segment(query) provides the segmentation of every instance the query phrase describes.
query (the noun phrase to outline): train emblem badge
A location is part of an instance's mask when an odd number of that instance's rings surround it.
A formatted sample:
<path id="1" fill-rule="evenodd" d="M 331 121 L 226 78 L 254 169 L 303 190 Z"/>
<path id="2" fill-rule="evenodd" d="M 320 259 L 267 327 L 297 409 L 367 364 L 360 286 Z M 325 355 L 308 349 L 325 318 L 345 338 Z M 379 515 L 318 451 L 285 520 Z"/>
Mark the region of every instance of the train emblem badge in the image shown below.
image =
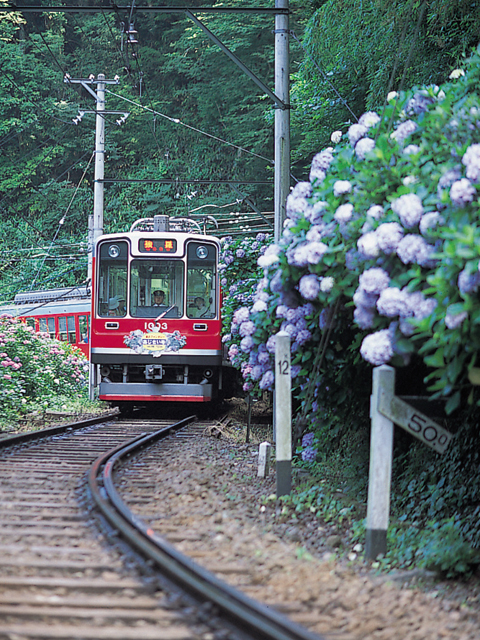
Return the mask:
<path id="1" fill-rule="evenodd" d="M 144 354 L 150 352 L 153 357 L 159 357 L 164 354 L 178 352 L 186 343 L 186 337 L 182 335 L 177 329 L 172 333 L 168 333 L 154 332 L 144 333 L 140 330 L 135 330 L 124 336 L 124 343 L 138 354 Z"/>

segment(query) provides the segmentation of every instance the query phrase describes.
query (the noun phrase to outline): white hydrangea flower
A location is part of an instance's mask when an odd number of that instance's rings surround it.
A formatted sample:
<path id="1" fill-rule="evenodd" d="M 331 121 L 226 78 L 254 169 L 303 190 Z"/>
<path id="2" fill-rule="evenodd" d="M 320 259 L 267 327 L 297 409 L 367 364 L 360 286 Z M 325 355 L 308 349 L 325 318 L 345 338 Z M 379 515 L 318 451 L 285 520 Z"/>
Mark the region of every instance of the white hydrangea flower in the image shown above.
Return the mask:
<path id="1" fill-rule="evenodd" d="M 465 76 L 465 71 L 462 69 L 457 68 L 452 71 L 449 76 L 450 79 L 457 79 L 463 76 Z"/>
<path id="2" fill-rule="evenodd" d="M 339 143 L 341 139 L 343 134 L 342 131 L 338 130 L 332 133 L 330 138 L 332 143 L 337 144 Z"/>

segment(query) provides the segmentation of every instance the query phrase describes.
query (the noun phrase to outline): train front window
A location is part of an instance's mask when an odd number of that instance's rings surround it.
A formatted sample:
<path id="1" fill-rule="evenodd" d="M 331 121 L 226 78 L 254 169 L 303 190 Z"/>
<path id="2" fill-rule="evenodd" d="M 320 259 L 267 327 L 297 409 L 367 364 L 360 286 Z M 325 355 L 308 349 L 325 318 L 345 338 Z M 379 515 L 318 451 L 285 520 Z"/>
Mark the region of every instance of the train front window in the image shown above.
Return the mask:
<path id="1" fill-rule="evenodd" d="M 184 263 L 180 260 L 156 259 L 154 260 L 135 260 L 131 262 L 130 313 L 133 317 L 162 318 L 177 318 L 183 316 L 184 302 Z"/>
<path id="2" fill-rule="evenodd" d="M 216 259 L 217 251 L 215 246 L 207 243 L 189 242 L 187 250 L 187 316 L 190 318 L 214 318 L 216 315 L 217 301 L 216 270 Z"/>
<path id="3" fill-rule="evenodd" d="M 126 241 L 108 241 L 100 244 L 97 256 L 98 265 L 97 266 L 98 277 L 97 290 L 97 312 L 99 316 L 104 317 L 114 316 L 121 317 L 126 315 L 127 286 L 128 244 Z"/>

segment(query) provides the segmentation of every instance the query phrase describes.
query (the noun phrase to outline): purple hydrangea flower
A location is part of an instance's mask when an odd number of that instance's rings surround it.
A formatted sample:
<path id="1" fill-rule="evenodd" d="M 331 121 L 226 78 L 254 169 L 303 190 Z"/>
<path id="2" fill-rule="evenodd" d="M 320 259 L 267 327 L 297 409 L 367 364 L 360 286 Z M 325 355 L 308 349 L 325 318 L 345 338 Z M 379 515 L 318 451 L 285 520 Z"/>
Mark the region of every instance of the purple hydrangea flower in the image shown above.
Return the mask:
<path id="1" fill-rule="evenodd" d="M 365 307 L 357 307 L 354 312 L 354 319 L 358 326 L 363 330 L 373 328 L 376 315 L 374 309 L 369 308 Z"/>
<path id="2" fill-rule="evenodd" d="M 264 367 L 259 364 L 254 366 L 253 367 L 250 375 L 253 380 L 258 380 L 263 376 L 264 372 Z"/>
<path id="3" fill-rule="evenodd" d="M 257 233 L 255 240 L 260 243 L 264 243 L 266 239 L 266 234 L 262 232 L 258 232 L 260 233 Z"/>
<path id="4" fill-rule="evenodd" d="M 368 128 L 375 126 L 380 122 L 381 118 L 376 112 L 372 111 L 368 111 L 361 116 L 359 120 L 359 124 L 367 127 Z"/>
<path id="5" fill-rule="evenodd" d="M 265 301 L 261 300 L 257 300 L 253 305 L 250 312 L 255 313 L 263 312 L 267 311 L 268 307 Z"/>
<path id="6" fill-rule="evenodd" d="M 241 323 L 239 328 L 239 332 L 242 337 L 250 336 L 254 334 L 256 330 L 256 326 L 255 325 L 252 321 L 248 320 Z"/>
<path id="7" fill-rule="evenodd" d="M 329 293 L 333 288 L 335 284 L 335 282 L 334 278 L 330 276 L 327 276 L 320 279 L 320 288 L 321 292 L 325 293 Z"/>
<path id="8" fill-rule="evenodd" d="M 398 246 L 403 236 L 404 231 L 400 224 L 396 222 L 392 222 L 388 223 L 384 223 L 380 225 L 375 232 L 378 246 L 380 250 L 387 255 L 390 255 L 396 252 Z"/>
<path id="9" fill-rule="evenodd" d="M 308 259 L 310 254 L 309 243 L 304 242 L 293 248 L 286 251 L 288 265 L 289 264 L 298 267 L 306 267 L 309 263 Z"/>
<path id="10" fill-rule="evenodd" d="M 307 199 L 312 195 L 312 185 L 308 182 L 298 182 L 295 186 L 287 198 L 286 205 L 286 211 L 287 217 L 294 219 L 304 214 L 310 205 Z"/>
<path id="11" fill-rule="evenodd" d="M 472 293 L 476 292 L 480 284 L 480 272 L 470 273 L 465 269 L 460 272 L 457 282 L 460 292 L 463 295 Z"/>
<path id="12" fill-rule="evenodd" d="M 312 446 L 314 442 L 315 437 L 315 433 L 308 433 L 303 436 L 302 441 L 302 447 L 305 447 Z"/>
<path id="13" fill-rule="evenodd" d="M 435 299 L 431 298 L 426 298 L 422 292 L 413 292 L 408 295 L 408 302 L 410 309 L 411 315 L 414 315 L 419 321 L 431 315 L 435 309 L 438 303 Z"/>
<path id="14" fill-rule="evenodd" d="M 282 323 L 281 330 L 281 331 L 286 332 L 289 336 L 291 340 L 295 339 L 298 332 L 297 327 L 292 323 Z"/>
<path id="15" fill-rule="evenodd" d="M 308 231 L 306 235 L 306 240 L 309 242 L 320 242 L 323 237 L 323 233 L 326 226 L 322 224 L 318 224 L 312 226 Z"/>
<path id="16" fill-rule="evenodd" d="M 239 350 L 238 345 L 234 344 L 232 344 L 229 349 L 228 351 L 228 355 L 230 359 L 233 357 L 237 356 L 239 354 Z"/>
<path id="17" fill-rule="evenodd" d="M 317 176 L 321 171 L 324 177 L 333 159 L 332 148 L 329 147 L 316 154 L 312 160 L 310 176 L 309 179 L 312 181 L 317 178 Z"/>
<path id="18" fill-rule="evenodd" d="M 325 243 L 321 242 L 311 242 L 306 245 L 307 259 L 309 264 L 318 264 L 324 254 L 328 251 L 328 247 Z"/>
<path id="19" fill-rule="evenodd" d="M 307 446 L 301 453 L 302 460 L 306 462 L 314 462 L 317 456 L 317 450 L 311 446 Z"/>
<path id="20" fill-rule="evenodd" d="M 289 308 L 285 305 L 278 305 L 276 309 L 276 316 L 282 318 L 286 318 Z"/>
<path id="21" fill-rule="evenodd" d="M 253 384 L 249 381 L 248 381 L 244 383 L 242 389 L 243 387 L 243 391 L 248 392 L 252 390 L 253 388 Z"/>
<path id="22" fill-rule="evenodd" d="M 323 224 L 322 221 L 327 207 L 327 203 L 323 201 L 317 201 L 309 210 L 305 212 L 305 218 L 312 224 Z"/>
<path id="23" fill-rule="evenodd" d="M 300 308 L 288 308 L 286 314 L 286 318 L 288 322 L 296 323 L 302 316 L 302 313 Z"/>
<path id="24" fill-rule="evenodd" d="M 453 330 L 459 328 L 468 316 L 466 311 L 460 313 L 454 314 L 449 313 L 447 309 L 447 313 L 445 317 L 445 323 L 448 329 Z"/>
<path id="25" fill-rule="evenodd" d="M 336 197 L 338 197 L 345 194 L 350 193 L 352 189 L 352 183 L 347 180 L 337 180 L 334 184 L 333 190 Z"/>
<path id="26" fill-rule="evenodd" d="M 315 300 L 318 296 L 320 289 L 320 282 L 318 277 L 314 274 L 310 274 L 301 277 L 298 287 L 301 294 L 304 299 L 308 300 Z"/>
<path id="27" fill-rule="evenodd" d="M 368 131 L 368 127 L 363 124 L 355 123 L 350 126 L 348 130 L 348 136 L 350 144 L 354 147 L 360 139 L 366 135 Z"/>
<path id="28" fill-rule="evenodd" d="M 353 216 L 353 205 L 349 203 L 345 203 L 347 204 L 340 205 L 337 209 L 334 215 L 334 219 L 339 223 L 345 223 L 351 220 Z"/>
<path id="29" fill-rule="evenodd" d="M 360 287 L 368 294 L 380 294 L 382 290 L 389 286 L 390 278 L 387 272 L 381 268 L 377 267 L 373 267 L 361 273 L 359 280 Z"/>
<path id="30" fill-rule="evenodd" d="M 375 141 L 370 138 L 366 137 L 359 140 L 355 146 L 355 154 L 359 160 L 364 160 L 367 154 L 371 152 L 375 147 Z"/>
<path id="31" fill-rule="evenodd" d="M 273 335 L 268 338 L 266 345 L 267 351 L 272 354 L 276 353 L 275 352 L 276 337 L 277 336 Z"/>
<path id="32" fill-rule="evenodd" d="M 381 219 L 384 215 L 384 208 L 380 205 L 372 205 L 367 211 L 367 216 L 368 216 L 376 220 L 377 220 Z"/>
<path id="33" fill-rule="evenodd" d="M 402 152 L 406 155 L 412 155 L 416 154 L 420 151 L 420 147 L 418 145 L 414 144 L 409 144 L 411 145 L 407 145 Z"/>
<path id="34" fill-rule="evenodd" d="M 423 205 L 421 199 L 416 194 L 410 193 L 401 196 L 392 202 L 391 208 L 399 217 L 403 225 L 407 228 L 411 228 L 419 223 L 423 214 Z"/>
<path id="35" fill-rule="evenodd" d="M 438 187 L 439 190 L 450 187 L 457 180 L 461 179 L 461 172 L 458 166 L 454 168 L 447 171 L 443 175 L 439 180 Z"/>
<path id="36" fill-rule="evenodd" d="M 274 382 L 274 376 L 273 372 L 270 370 L 266 372 L 265 372 L 259 384 L 259 387 L 263 390 L 272 390 Z"/>
<path id="37" fill-rule="evenodd" d="M 467 167 L 466 177 L 474 182 L 478 182 L 480 177 L 480 144 L 476 143 L 469 146 L 466 151 L 462 159 L 463 164 Z"/>
<path id="38" fill-rule="evenodd" d="M 395 140 L 401 145 L 408 136 L 415 132 L 417 128 L 417 124 L 412 120 L 408 120 L 400 124 L 397 128 L 391 135 L 390 137 Z"/>
<path id="39" fill-rule="evenodd" d="M 297 378 L 300 373 L 301 370 L 301 366 L 299 365 L 292 365 L 290 370 L 291 376 L 292 380 L 293 379 Z"/>
<path id="40" fill-rule="evenodd" d="M 233 317 L 233 321 L 238 325 L 239 325 L 243 322 L 244 322 L 250 319 L 249 318 L 250 313 L 248 308 L 246 307 L 241 307 L 235 311 Z"/>
<path id="41" fill-rule="evenodd" d="M 353 296 L 353 300 L 356 307 L 362 307 L 371 309 L 375 309 L 377 300 L 378 298 L 378 294 L 367 294 L 363 288 L 359 287 L 355 292 Z"/>
<path id="42" fill-rule="evenodd" d="M 454 182 L 450 190 L 450 197 L 452 201 L 456 206 L 460 207 L 464 207 L 475 199 L 476 195 L 476 190 L 467 178 L 463 178 Z"/>
<path id="43" fill-rule="evenodd" d="M 381 315 L 392 318 L 397 316 L 404 317 L 411 315 L 408 300 L 408 294 L 404 291 L 396 287 L 388 287 L 382 291 L 377 302 L 377 309 Z"/>
<path id="44" fill-rule="evenodd" d="M 372 259 L 377 258 L 380 252 L 380 248 L 379 246 L 376 232 L 371 231 L 362 235 L 357 242 L 357 247 L 360 254 L 366 259 Z"/>
<path id="45" fill-rule="evenodd" d="M 311 339 L 311 332 L 306 329 L 305 329 L 298 331 L 298 332 L 296 336 L 296 341 L 300 346 L 304 345 L 307 341 Z"/>
<path id="46" fill-rule="evenodd" d="M 370 363 L 376 366 L 379 366 L 385 364 L 390 361 L 394 354 L 393 343 L 391 333 L 388 328 L 368 335 L 363 339 L 360 351 L 363 358 Z"/>
<path id="47" fill-rule="evenodd" d="M 408 234 L 402 239 L 397 248 L 397 254 L 402 262 L 405 264 L 418 264 L 421 266 L 428 267 L 433 265 L 432 256 L 434 251 L 434 247 L 426 242 L 424 238 L 418 235 Z"/>
<path id="48" fill-rule="evenodd" d="M 266 351 L 262 351 L 258 353 L 258 363 L 262 365 L 266 365 L 269 364 L 270 360 L 270 354 Z"/>
<path id="49" fill-rule="evenodd" d="M 243 352 L 248 353 L 253 349 L 254 345 L 254 341 L 252 337 L 250 336 L 246 336 L 241 340 L 240 344 L 240 348 Z"/>
<path id="50" fill-rule="evenodd" d="M 444 225 L 445 221 L 438 211 L 434 211 L 432 212 L 428 212 L 423 215 L 419 225 L 420 232 L 424 235 L 428 235 L 428 232 L 434 228 L 439 225 Z"/>

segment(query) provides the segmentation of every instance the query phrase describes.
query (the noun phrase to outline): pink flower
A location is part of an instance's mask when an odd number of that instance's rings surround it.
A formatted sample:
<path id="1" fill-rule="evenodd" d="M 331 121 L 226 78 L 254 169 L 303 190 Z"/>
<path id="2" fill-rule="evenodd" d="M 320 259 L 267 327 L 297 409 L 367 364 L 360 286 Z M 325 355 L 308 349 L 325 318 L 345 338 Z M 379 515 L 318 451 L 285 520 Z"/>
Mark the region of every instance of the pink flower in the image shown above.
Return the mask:
<path id="1" fill-rule="evenodd" d="M 12 376 L 8 374 L 3 375 L 3 378 L 9 380 L 13 379 L 12 378 Z"/>

